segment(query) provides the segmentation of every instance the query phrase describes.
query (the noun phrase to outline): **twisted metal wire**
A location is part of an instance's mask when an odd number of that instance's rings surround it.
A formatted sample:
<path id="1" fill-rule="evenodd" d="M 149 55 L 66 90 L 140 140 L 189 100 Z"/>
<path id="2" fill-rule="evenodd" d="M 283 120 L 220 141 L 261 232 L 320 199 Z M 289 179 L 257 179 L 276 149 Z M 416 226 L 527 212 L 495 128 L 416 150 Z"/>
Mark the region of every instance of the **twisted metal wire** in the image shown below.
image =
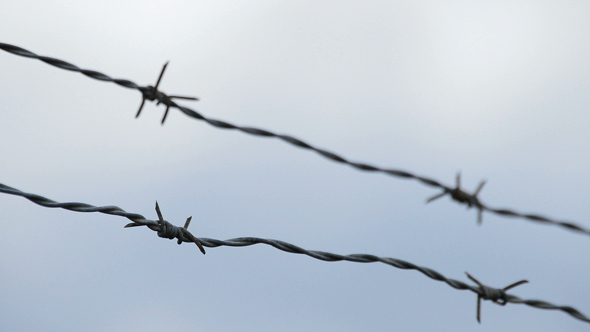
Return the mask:
<path id="1" fill-rule="evenodd" d="M 0 49 L 19 56 L 38 59 L 46 63 L 62 69 L 79 72 L 89 77 L 102 81 L 113 82 L 119 85 L 127 88 L 136 89 L 143 93 L 144 91 L 147 93 L 148 88 L 140 86 L 133 82 L 123 79 L 116 79 L 109 77 L 109 76 L 99 72 L 91 70 L 83 69 L 62 60 L 44 56 L 40 56 L 22 48 L 10 44 L 0 43 Z"/>
<path id="2" fill-rule="evenodd" d="M 330 160 L 350 166 L 358 170 L 369 172 L 377 172 L 396 177 L 407 179 L 414 179 L 428 186 L 442 189 L 444 194 L 450 194 L 455 201 L 461 204 L 465 204 L 469 207 L 474 206 L 480 211 L 486 211 L 508 217 L 517 217 L 544 224 L 552 224 L 580 233 L 590 235 L 590 230 L 569 221 L 562 221 L 535 214 L 522 213 L 509 209 L 492 208 L 485 205 L 478 200 L 464 200 L 458 199 L 452 194 L 457 192 L 458 188 L 452 188 L 432 179 L 397 169 L 383 168 L 363 163 L 354 162 L 336 154 L 313 146 L 294 137 L 275 133 L 258 128 L 238 126 L 224 121 L 208 118 L 189 108 L 177 104 L 168 96 L 162 93 L 152 86 L 140 86 L 128 80 L 112 78 L 100 72 L 80 68 L 62 60 L 44 56 L 40 56 L 22 48 L 10 44 L 0 43 L 0 49 L 16 55 L 37 59 L 62 69 L 79 72 L 87 76 L 98 80 L 112 82 L 127 88 L 136 89 L 142 93 L 142 106 L 146 99 L 152 101 L 158 100 L 158 104 L 162 103 L 167 106 L 162 124 L 166 118 L 169 107 L 174 107 L 193 119 L 201 120 L 217 128 L 237 130 L 255 136 L 276 138 L 300 148 L 311 150 Z M 478 221 L 482 220 L 479 214 Z"/>
<path id="3" fill-rule="evenodd" d="M 322 251 L 308 250 L 283 241 L 253 237 L 243 237 L 224 240 L 205 238 L 196 238 L 185 228 L 180 232 L 177 227 L 162 219 L 158 221 L 150 220 L 139 214 L 127 212 L 116 206 L 108 206 L 98 207 L 83 203 L 74 202 L 60 203 L 36 194 L 27 193 L 0 183 L 0 192 L 23 197 L 38 205 L 51 208 L 61 208 L 72 211 L 81 212 L 97 212 L 124 217 L 132 221 L 124 227 L 146 226 L 152 230 L 158 232 L 158 236 L 171 239 L 176 237 L 180 242 L 200 242 L 204 247 L 214 248 L 222 246 L 237 247 L 243 247 L 258 244 L 265 244 L 286 252 L 294 254 L 303 254 L 316 259 L 329 262 L 346 261 L 360 263 L 367 263 L 380 262 L 399 269 L 410 270 L 415 270 L 434 280 L 441 281 L 458 290 L 470 290 L 478 295 L 478 322 L 479 320 L 479 300 L 484 299 L 502 305 L 509 303 L 525 304 L 534 308 L 550 310 L 560 310 L 579 320 L 590 323 L 590 318 L 571 306 L 556 305 L 543 301 L 522 299 L 514 295 L 505 293 L 505 290 L 522 283 L 522 281 L 501 289 L 490 287 L 477 282 L 476 286 L 467 284 L 461 281 L 445 277 L 440 273 L 428 268 L 419 266 L 403 260 L 366 254 L 341 255 Z"/>

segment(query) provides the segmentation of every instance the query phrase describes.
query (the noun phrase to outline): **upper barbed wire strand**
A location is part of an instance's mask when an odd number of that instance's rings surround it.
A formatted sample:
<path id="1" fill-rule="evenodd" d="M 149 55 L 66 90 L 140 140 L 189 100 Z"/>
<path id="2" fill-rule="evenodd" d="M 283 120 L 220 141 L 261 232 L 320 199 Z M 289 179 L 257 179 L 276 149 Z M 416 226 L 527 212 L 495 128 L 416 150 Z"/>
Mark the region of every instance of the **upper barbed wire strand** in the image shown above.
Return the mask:
<path id="1" fill-rule="evenodd" d="M 10 53 L 24 57 L 35 58 L 54 66 L 62 69 L 79 72 L 87 76 L 98 80 L 112 82 L 127 88 L 136 89 L 143 93 L 143 91 L 147 91 L 148 87 L 142 87 L 131 81 L 123 79 L 114 79 L 102 73 L 92 70 L 82 69 L 74 65 L 59 59 L 44 56 L 40 56 L 22 48 L 10 44 L 0 43 L 0 48 Z"/>
<path id="2" fill-rule="evenodd" d="M 415 270 L 434 280 L 441 281 L 458 290 L 469 290 L 488 300 L 487 292 L 493 288 L 470 285 L 458 280 L 447 278 L 438 272 L 428 268 L 419 266 L 403 260 L 366 254 L 360 254 L 342 255 L 321 251 L 307 250 L 292 244 L 283 241 L 253 237 L 241 237 L 225 240 L 221 240 L 206 238 L 196 238 L 203 246 L 213 248 L 222 246 L 243 247 L 258 244 L 266 244 L 282 251 L 295 254 L 303 254 L 316 259 L 329 262 L 344 261 L 364 263 L 380 262 L 399 269 L 410 270 Z M 60 208 L 77 212 L 96 212 L 124 217 L 134 222 L 128 225 L 136 224 L 134 226 L 144 225 L 157 232 L 161 229 L 157 221 L 147 219 L 142 215 L 134 213 L 129 213 L 116 206 L 108 206 L 98 207 L 83 203 L 75 202 L 60 203 L 36 194 L 27 193 L 0 183 L 0 192 L 23 197 L 38 205 L 51 208 Z M 505 293 L 506 302 L 518 304 L 525 304 L 534 308 L 550 310 L 560 310 L 579 320 L 590 323 L 590 319 L 575 308 L 568 306 L 555 305 L 541 300 L 529 300 Z M 182 238 L 182 242 L 194 242 L 190 237 Z M 500 292 L 502 289 L 492 289 Z"/>
<path id="3" fill-rule="evenodd" d="M 433 179 L 413 174 L 402 170 L 381 168 L 376 166 L 350 161 L 334 153 L 318 148 L 291 136 L 278 134 L 258 128 L 237 126 L 224 121 L 208 118 L 189 108 L 180 105 L 169 99 L 167 105 L 178 109 L 186 115 L 192 118 L 204 121 L 216 128 L 238 130 L 256 136 L 277 138 L 298 147 L 311 150 L 333 161 L 349 165 L 358 170 L 370 172 L 379 172 L 392 176 L 407 179 L 414 179 L 428 186 L 440 188 L 446 193 L 452 192 L 454 188 L 448 187 Z M 140 86 L 128 80 L 120 79 L 114 79 L 97 71 L 82 69 L 74 65 L 59 59 L 37 55 L 27 50 L 10 44 L 0 43 L 0 49 L 13 54 L 25 57 L 35 58 L 62 69 L 79 72 L 89 77 L 99 80 L 112 82 L 125 87 L 139 90 L 143 96 L 153 96 L 153 91 L 147 86 Z M 569 221 L 561 221 L 534 214 L 521 213 L 510 209 L 491 208 L 480 202 L 479 209 L 507 217 L 517 217 L 544 224 L 552 224 L 580 233 L 590 235 L 590 230 Z"/>

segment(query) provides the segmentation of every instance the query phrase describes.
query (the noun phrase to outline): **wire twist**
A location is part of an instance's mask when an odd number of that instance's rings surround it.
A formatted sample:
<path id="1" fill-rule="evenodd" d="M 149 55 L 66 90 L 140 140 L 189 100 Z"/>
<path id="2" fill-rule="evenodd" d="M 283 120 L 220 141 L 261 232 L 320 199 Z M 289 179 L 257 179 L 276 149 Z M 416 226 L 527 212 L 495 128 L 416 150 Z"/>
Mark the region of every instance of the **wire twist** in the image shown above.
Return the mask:
<path id="1" fill-rule="evenodd" d="M 157 200 L 155 207 L 159 219 L 157 222 L 158 226 L 150 229 L 157 231 L 157 235 L 162 238 L 172 239 L 176 238 L 178 246 L 184 242 L 191 242 L 195 243 L 203 254 L 207 253 L 206 252 L 198 238 L 188 231 L 188 227 L 190 224 L 192 217 L 187 218 L 184 227 L 178 227 L 170 223 L 164 219 L 160 210 Z M 137 222 L 133 222 L 126 225 L 125 224 L 125 228 L 141 226 L 148 226 Z"/>
<path id="2" fill-rule="evenodd" d="M 146 100 L 154 101 L 158 99 L 158 105 L 161 103 L 167 106 L 162 121 L 162 125 L 167 117 L 170 106 L 176 108 L 186 115 L 194 119 L 203 121 L 217 128 L 237 130 L 255 136 L 276 138 L 300 148 L 311 150 L 330 160 L 350 166 L 358 170 L 369 172 L 377 172 L 405 179 L 414 179 L 428 186 L 443 189 L 443 193 L 427 200 L 431 201 L 445 194 L 450 194 L 453 200 L 461 204 L 465 204 L 469 207 L 476 207 L 478 211 L 478 223 L 481 224 L 482 212 L 486 211 L 503 216 L 523 218 L 535 222 L 556 225 L 580 233 L 590 235 L 590 230 L 572 222 L 556 220 L 535 214 L 522 213 L 508 209 L 491 208 L 480 202 L 475 195 L 470 195 L 460 190 L 457 182 L 457 188 L 452 188 L 432 179 L 407 172 L 402 170 L 387 168 L 383 168 L 363 163 L 354 162 L 331 152 L 318 148 L 291 136 L 278 134 L 258 128 L 237 126 L 224 121 L 208 118 L 189 108 L 177 104 L 171 99 L 176 98 L 194 100 L 199 100 L 193 97 L 173 96 L 168 96 L 157 89 L 167 64 L 163 67 L 155 87 L 151 86 L 140 86 L 128 80 L 114 79 L 97 71 L 82 69 L 70 63 L 54 58 L 37 55 L 27 50 L 10 44 L 0 43 L 0 49 L 16 55 L 37 59 L 62 69 L 79 72 L 89 77 L 103 81 L 109 81 L 125 87 L 139 90 L 142 94 L 142 102 L 135 118 L 139 116 Z M 483 182 L 478 190 L 482 188 Z"/>
<path id="3" fill-rule="evenodd" d="M 225 240 L 221 240 L 206 238 L 196 238 L 186 230 L 191 218 L 188 218 L 185 227 L 177 227 L 164 220 L 157 204 L 156 209 L 159 219 L 158 221 L 148 220 L 140 214 L 129 213 L 116 206 L 110 206 L 98 207 L 83 203 L 72 202 L 64 203 L 59 203 L 39 195 L 24 192 L 0 183 L 0 192 L 23 197 L 41 206 L 53 208 L 61 208 L 78 212 L 97 212 L 125 217 L 133 221 L 124 227 L 146 226 L 152 230 L 158 232 L 158 236 L 171 239 L 177 238 L 179 244 L 183 242 L 194 242 L 205 253 L 202 246 L 213 248 L 222 246 L 239 247 L 250 246 L 256 244 L 265 244 L 286 252 L 294 254 L 303 254 L 316 259 L 329 262 L 346 261 L 360 263 L 367 263 L 380 262 L 399 269 L 410 270 L 415 270 L 434 280 L 441 281 L 458 290 L 470 290 L 478 295 L 478 321 L 480 321 L 480 305 L 481 299 L 488 300 L 501 305 L 508 303 L 518 303 L 541 309 L 562 311 L 579 320 L 590 323 L 590 319 L 576 309 L 570 306 L 561 306 L 538 300 L 526 300 L 504 292 L 527 281 L 523 280 L 502 289 L 498 289 L 483 285 L 474 278 L 467 274 L 470 279 L 477 283 L 477 287 L 470 285 L 458 280 L 447 278 L 438 272 L 428 268 L 419 266 L 403 260 L 366 254 L 341 255 L 322 251 L 307 250 L 284 241 L 251 237 L 244 237 Z"/>
<path id="4" fill-rule="evenodd" d="M 493 288 L 482 284 L 475 278 L 466 272 L 466 275 L 479 286 L 481 293 L 478 293 L 477 306 L 477 321 L 481 324 L 481 299 L 489 300 L 497 304 L 504 306 L 508 301 L 508 296 L 505 292 L 510 289 L 518 286 L 525 283 L 528 283 L 528 280 L 522 280 L 514 283 L 501 289 Z"/>

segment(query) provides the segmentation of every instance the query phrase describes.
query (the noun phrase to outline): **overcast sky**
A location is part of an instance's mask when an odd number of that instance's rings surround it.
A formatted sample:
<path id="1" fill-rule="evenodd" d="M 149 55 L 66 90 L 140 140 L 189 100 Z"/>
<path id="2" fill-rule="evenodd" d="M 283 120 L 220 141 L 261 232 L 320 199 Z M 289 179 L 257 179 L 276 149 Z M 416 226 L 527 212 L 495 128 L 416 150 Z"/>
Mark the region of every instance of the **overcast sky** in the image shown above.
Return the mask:
<path id="1" fill-rule="evenodd" d="M 590 3 L 586 1 L 495 1 L 485 4 L 468 1 L 245 1 L 0 1 L 0 41 L 144 85 L 154 85 L 164 62 L 171 61 L 159 87 L 167 94 L 200 97 L 199 102 L 177 101 L 212 118 L 287 134 L 355 161 L 404 170 L 429 177 L 451 186 L 460 170 L 465 190 L 473 191 L 482 179 L 488 180 L 479 197 L 488 205 L 572 221 L 590 228 Z M 222 239 L 247 236 L 278 239 L 309 249 L 344 254 L 363 253 L 402 259 L 467 283 L 466 270 L 487 285 L 500 288 L 524 278 L 531 282 L 510 291 L 516 296 L 572 306 L 590 315 L 590 238 L 564 229 L 485 213 L 482 227 L 476 224 L 476 213 L 444 197 L 427 205 L 424 200 L 440 192 L 411 180 L 361 172 L 277 140 L 217 129 L 172 109 L 164 126 L 159 125 L 165 107 L 147 103 L 139 120 L 134 117 L 141 100 L 141 93 L 0 51 L 0 183 L 62 202 L 115 205 L 155 220 L 154 202 L 158 200 L 165 219 L 180 227 L 190 215 L 195 236 Z M 264 246 L 208 249 L 204 257 L 195 246 L 162 239 L 146 227 L 125 229 L 127 218 L 44 208 L 20 197 L 1 194 L 0 205 L 0 331 L 582 331 L 589 325 L 563 313 L 512 304 L 502 307 L 487 301 L 482 304 L 482 325 L 476 322 L 476 295 L 433 280 L 416 271 L 401 270 L 377 263 L 325 262 Z"/>

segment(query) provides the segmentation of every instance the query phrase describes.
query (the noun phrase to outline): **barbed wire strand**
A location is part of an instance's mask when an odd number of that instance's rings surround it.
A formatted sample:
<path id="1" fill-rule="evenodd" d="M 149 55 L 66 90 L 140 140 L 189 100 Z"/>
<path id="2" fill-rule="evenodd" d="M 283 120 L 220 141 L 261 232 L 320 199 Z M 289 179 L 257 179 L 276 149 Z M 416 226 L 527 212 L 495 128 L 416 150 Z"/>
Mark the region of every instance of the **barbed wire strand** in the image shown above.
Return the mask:
<path id="1" fill-rule="evenodd" d="M 482 284 L 467 273 L 468 277 L 476 282 L 476 286 L 470 285 L 458 280 L 447 278 L 438 272 L 428 268 L 419 266 L 403 260 L 366 254 L 341 255 L 322 251 L 308 250 L 283 241 L 253 237 L 244 237 L 222 240 L 195 237 L 187 230 L 189 219 L 184 227 L 177 227 L 164 220 L 156 202 L 156 210 L 158 214 L 159 220 L 149 220 L 140 214 L 129 213 L 117 206 L 106 206 L 98 207 L 83 203 L 73 202 L 60 203 L 36 194 L 27 193 L 0 183 L 0 192 L 23 197 L 36 204 L 51 208 L 61 208 L 72 211 L 81 212 L 96 212 L 124 217 L 132 221 L 124 227 L 146 226 L 157 233 L 161 238 L 178 239 L 178 244 L 185 242 L 190 242 L 210 248 L 214 248 L 222 246 L 243 247 L 258 244 L 265 244 L 286 252 L 294 254 L 303 254 L 316 259 L 329 262 L 346 261 L 360 263 L 367 263 L 380 262 L 399 269 L 410 270 L 415 270 L 434 280 L 441 281 L 458 290 L 470 290 L 478 295 L 477 319 L 480 320 L 480 299 L 488 300 L 501 305 L 508 303 L 525 304 L 534 308 L 550 310 L 560 310 L 579 320 L 590 323 L 590 319 L 576 309 L 570 306 L 555 305 L 544 301 L 522 299 L 505 291 L 527 281 L 520 281 L 502 289 L 493 288 Z M 201 246 L 201 252 L 205 253 Z"/>
<path id="2" fill-rule="evenodd" d="M 79 72 L 89 77 L 102 81 L 113 82 L 124 87 L 139 90 L 142 94 L 142 103 L 136 117 L 139 115 L 146 99 L 152 101 L 156 101 L 167 106 L 162 122 L 167 118 L 169 107 L 174 107 L 193 119 L 202 120 L 216 128 L 238 130 L 251 135 L 263 137 L 273 137 L 301 148 L 311 150 L 326 158 L 339 163 L 346 164 L 358 170 L 369 172 L 377 172 L 405 179 L 414 179 L 428 186 L 443 189 L 443 194 L 450 194 L 451 198 L 459 203 L 478 208 L 478 223 L 481 223 L 481 212 L 486 211 L 507 217 L 516 217 L 543 224 L 552 224 L 580 233 L 590 235 L 590 230 L 569 221 L 560 221 L 536 214 L 521 213 L 510 209 L 489 207 L 483 204 L 475 195 L 471 195 L 457 188 L 451 188 L 435 180 L 398 169 L 382 168 L 376 166 L 351 161 L 334 153 L 318 148 L 291 136 L 278 134 L 258 128 L 237 126 L 224 121 L 208 118 L 193 110 L 175 103 L 171 98 L 192 99 L 197 99 L 192 97 L 168 96 L 157 89 L 166 65 L 162 70 L 156 86 L 140 86 L 129 80 L 112 78 L 102 73 L 92 70 L 83 69 L 62 60 L 44 56 L 40 56 L 22 48 L 10 44 L 0 43 L 0 49 L 13 54 L 25 57 L 38 59 L 44 62 L 62 69 Z M 468 199 L 462 199 L 457 197 L 469 197 Z"/>

